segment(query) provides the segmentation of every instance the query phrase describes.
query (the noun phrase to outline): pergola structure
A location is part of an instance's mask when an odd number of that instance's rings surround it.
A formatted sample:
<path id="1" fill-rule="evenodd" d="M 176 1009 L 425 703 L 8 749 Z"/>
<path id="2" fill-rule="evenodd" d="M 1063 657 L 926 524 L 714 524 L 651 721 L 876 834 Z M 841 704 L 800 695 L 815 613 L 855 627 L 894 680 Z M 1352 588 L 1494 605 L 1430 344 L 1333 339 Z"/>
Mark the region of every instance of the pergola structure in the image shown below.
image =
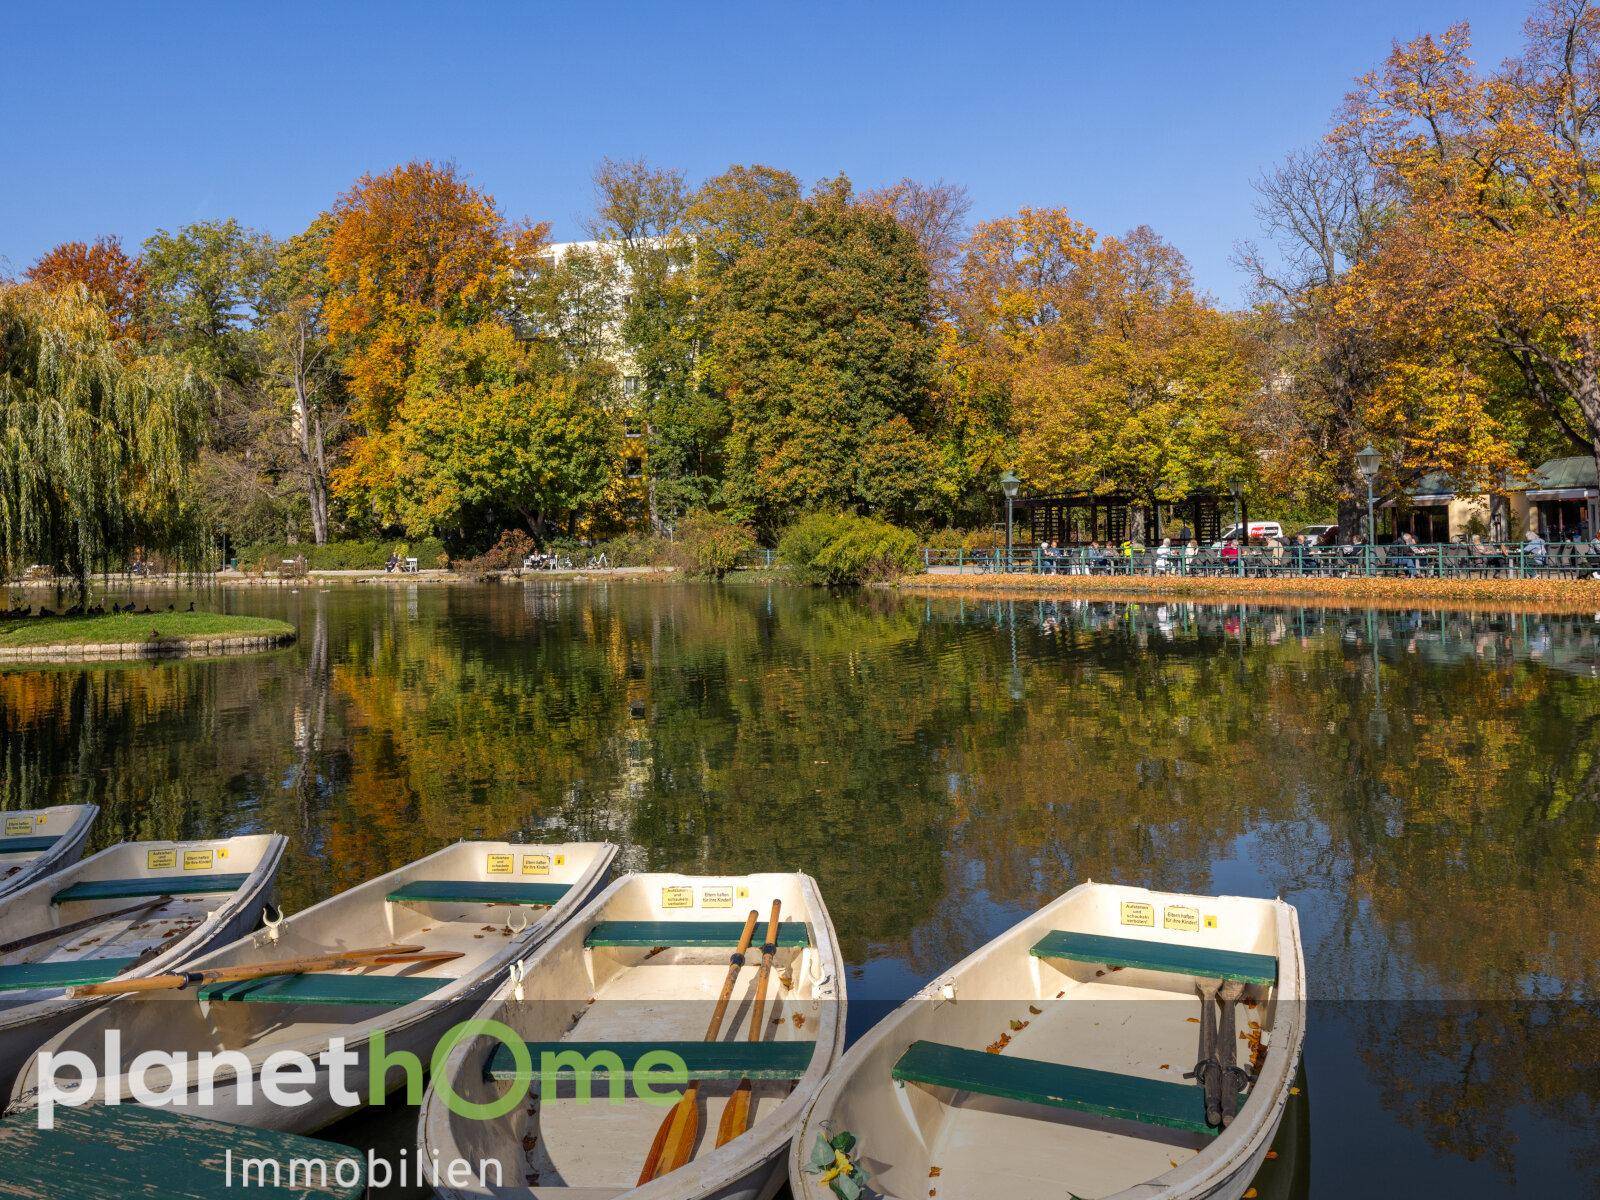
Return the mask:
<path id="1" fill-rule="evenodd" d="M 1029 542 L 1037 546 L 1047 541 L 1063 546 L 1084 545 L 1091 541 L 1120 543 L 1129 537 L 1135 511 L 1145 514 L 1145 535 L 1153 544 L 1165 536 L 1193 538 L 1204 544 L 1216 541 L 1237 510 L 1241 521 L 1247 520 L 1243 500 L 1224 492 L 1195 492 L 1177 501 L 1157 500 L 1154 496 L 1125 493 L 1091 493 L 1017 498 L 1015 503 L 1019 525 L 1027 532 Z"/>

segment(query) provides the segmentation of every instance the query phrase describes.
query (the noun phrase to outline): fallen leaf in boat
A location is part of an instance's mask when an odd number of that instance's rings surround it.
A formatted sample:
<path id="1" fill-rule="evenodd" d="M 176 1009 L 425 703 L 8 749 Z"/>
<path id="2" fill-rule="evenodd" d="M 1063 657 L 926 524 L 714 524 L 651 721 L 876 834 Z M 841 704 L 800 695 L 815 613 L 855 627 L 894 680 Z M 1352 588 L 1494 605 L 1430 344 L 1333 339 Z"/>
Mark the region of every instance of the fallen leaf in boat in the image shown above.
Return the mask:
<path id="1" fill-rule="evenodd" d="M 1275 1160 L 1278 1156 L 1278 1151 L 1269 1149 L 1265 1157 L 1269 1160 Z"/>
<path id="2" fill-rule="evenodd" d="M 929 1171 L 929 1178 L 935 1178 L 940 1176 L 943 1169 L 937 1166 L 932 1166 Z"/>
<path id="3" fill-rule="evenodd" d="M 522 1140 L 522 1146 L 525 1151 L 531 1151 L 535 1146 L 537 1139 L 535 1135 L 525 1135 Z"/>
<path id="4" fill-rule="evenodd" d="M 662 953 L 667 948 L 663 946 L 659 946 L 651 949 L 643 957 L 647 959 L 652 958 Z"/>
<path id="5" fill-rule="evenodd" d="M 1164 1063 L 1160 1065 L 1159 1069 L 1164 1070 L 1170 1069 L 1170 1064 Z"/>
<path id="6" fill-rule="evenodd" d="M 994 1054 L 998 1054 L 1011 1040 L 1010 1034 L 1003 1032 L 997 1040 L 986 1047 L 986 1052 Z"/>
<path id="7" fill-rule="evenodd" d="M 1058 999 L 1064 997 L 1064 990 L 1062 991 L 1058 991 L 1056 998 Z"/>
<path id="8" fill-rule="evenodd" d="M 772 1025 L 781 1025 L 784 1019 L 782 1015 L 778 1014 L 772 1018 Z"/>
<path id="9" fill-rule="evenodd" d="M 1097 978 L 1105 975 L 1107 973 L 1103 970 L 1098 970 L 1094 973 Z"/>
<path id="10" fill-rule="evenodd" d="M 1014 1019 L 1009 1022 L 1012 1032 L 1019 1032 L 1028 1026 L 1031 1022 Z"/>
<path id="11" fill-rule="evenodd" d="M 1257 1190 L 1253 1187 L 1246 1190 L 1243 1194 L 1243 1200 L 1254 1200 L 1257 1195 Z"/>
<path id="12" fill-rule="evenodd" d="M 484 934 L 478 933 L 473 935 L 475 939 L 480 940 L 484 939 Z"/>
<path id="13" fill-rule="evenodd" d="M 1114 972 L 1120 972 L 1126 968 L 1122 966 L 1112 966 L 1110 969 Z"/>
<path id="14" fill-rule="evenodd" d="M 1290 1095 L 1296 1096 L 1300 1094 L 1300 1089 L 1297 1087 L 1290 1087 Z"/>
<path id="15" fill-rule="evenodd" d="M 1189 1017 L 1185 1019 L 1187 1023 L 1199 1023 L 1199 1018 L 1193 1017 Z"/>
<path id="16" fill-rule="evenodd" d="M 1029 1014 L 1038 1015 L 1042 1014 L 1042 1009 L 1031 1005 L 1028 1008 Z"/>
<path id="17" fill-rule="evenodd" d="M 795 1012 L 792 1016 L 792 1021 L 796 1028 L 800 1028 L 804 1026 L 805 1018 L 801 1012 Z"/>
<path id="18" fill-rule="evenodd" d="M 1178 1165 L 1175 1159 L 1169 1159 L 1169 1165 L 1174 1168 Z"/>

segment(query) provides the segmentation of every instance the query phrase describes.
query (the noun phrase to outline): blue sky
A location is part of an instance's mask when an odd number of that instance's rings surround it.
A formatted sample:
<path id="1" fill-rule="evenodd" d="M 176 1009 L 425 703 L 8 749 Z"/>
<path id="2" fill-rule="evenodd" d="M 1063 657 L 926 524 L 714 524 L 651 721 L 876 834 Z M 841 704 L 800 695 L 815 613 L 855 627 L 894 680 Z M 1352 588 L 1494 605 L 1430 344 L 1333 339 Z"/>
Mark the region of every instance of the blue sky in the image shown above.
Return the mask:
<path id="1" fill-rule="evenodd" d="M 1243 298 L 1243 281 L 1229 261 L 1234 243 L 1254 233 L 1250 179 L 1286 152 L 1319 137 L 1354 75 L 1379 62 L 1393 40 L 1469 19 L 1484 63 L 1516 51 L 1525 5 L 1518 0 L 1300 0 L 1011 3 L 680 3 L 294 5 L 18 5 L 8 13 L 0 64 L 0 271 L 19 272 L 54 243 L 112 232 L 133 246 L 158 228 L 226 214 L 281 236 L 299 230 L 358 175 L 413 158 L 454 159 L 512 215 L 551 220 L 557 238 L 581 236 L 593 164 L 602 156 L 645 156 L 702 178 L 734 162 L 769 162 L 810 180 L 842 170 L 863 187 L 907 176 L 965 183 L 976 220 L 1031 206 L 1060 205 L 1107 233 L 1147 222 L 1189 256 L 1200 284 L 1229 304 Z"/>

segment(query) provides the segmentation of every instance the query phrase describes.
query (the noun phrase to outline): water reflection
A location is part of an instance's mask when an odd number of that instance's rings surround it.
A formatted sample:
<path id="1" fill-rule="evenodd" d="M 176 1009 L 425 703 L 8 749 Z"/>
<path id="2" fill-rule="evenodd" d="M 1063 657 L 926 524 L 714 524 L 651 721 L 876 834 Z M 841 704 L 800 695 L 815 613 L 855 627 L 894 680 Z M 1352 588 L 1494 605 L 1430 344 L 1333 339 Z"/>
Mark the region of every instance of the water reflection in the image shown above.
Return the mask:
<path id="1" fill-rule="evenodd" d="M 1318 1100 L 1312 1175 L 1318 1195 L 1453 1188 L 1467 1196 L 1594 1193 L 1600 1091 L 1600 738 L 1600 627 L 1592 618 L 1178 604 L 948 602 L 875 595 L 844 599 L 787 589 L 539 586 L 230 592 L 220 599 L 237 610 L 285 615 L 302 628 L 294 648 L 257 659 L 0 673 L 0 804 L 94 801 L 105 809 L 97 841 L 277 828 L 295 839 L 283 890 L 296 907 L 462 836 L 520 831 L 620 840 L 630 867 L 742 871 L 806 868 L 819 877 L 853 969 L 850 1028 L 857 1034 L 917 985 L 1030 909 L 1084 877 L 1285 896 L 1301 906 L 1315 1003 L 1307 1055 Z"/>

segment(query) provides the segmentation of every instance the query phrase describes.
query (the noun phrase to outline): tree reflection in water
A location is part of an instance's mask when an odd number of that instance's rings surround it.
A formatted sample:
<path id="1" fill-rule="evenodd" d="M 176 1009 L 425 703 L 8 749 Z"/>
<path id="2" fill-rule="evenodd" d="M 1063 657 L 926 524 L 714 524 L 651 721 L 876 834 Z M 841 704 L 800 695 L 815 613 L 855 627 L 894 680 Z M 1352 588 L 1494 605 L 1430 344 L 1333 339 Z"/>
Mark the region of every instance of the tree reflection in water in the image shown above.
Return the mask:
<path id="1" fill-rule="evenodd" d="M 1470 1196 L 1594 1189 L 1600 1083 L 1600 626 L 1580 618 L 1167 604 L 936 602 L 880 594 L 848 598 L 766 586 L 523 586 L 228 593 L 233 609 L 287 616 L 302 628 L 296 646 L 262 658 L 0 673 L 0 805 L 90 801 L 104 807 L 95 842 L 279 828 L 295 839 L 282 890 L 297 907 L 463 836 L 613 837 L 631 867 L 735 872 L 803 867 L 819 877 L 856 977 L 853 1005 L 872 1015 L 1033 907 L 1084 878 L 1283 894 L 1301 906 L 1315 1003 L 1308 1056 L 1317 1099 L 1313 1175 L 1319 1193 L 1450 1187 Z"/>

